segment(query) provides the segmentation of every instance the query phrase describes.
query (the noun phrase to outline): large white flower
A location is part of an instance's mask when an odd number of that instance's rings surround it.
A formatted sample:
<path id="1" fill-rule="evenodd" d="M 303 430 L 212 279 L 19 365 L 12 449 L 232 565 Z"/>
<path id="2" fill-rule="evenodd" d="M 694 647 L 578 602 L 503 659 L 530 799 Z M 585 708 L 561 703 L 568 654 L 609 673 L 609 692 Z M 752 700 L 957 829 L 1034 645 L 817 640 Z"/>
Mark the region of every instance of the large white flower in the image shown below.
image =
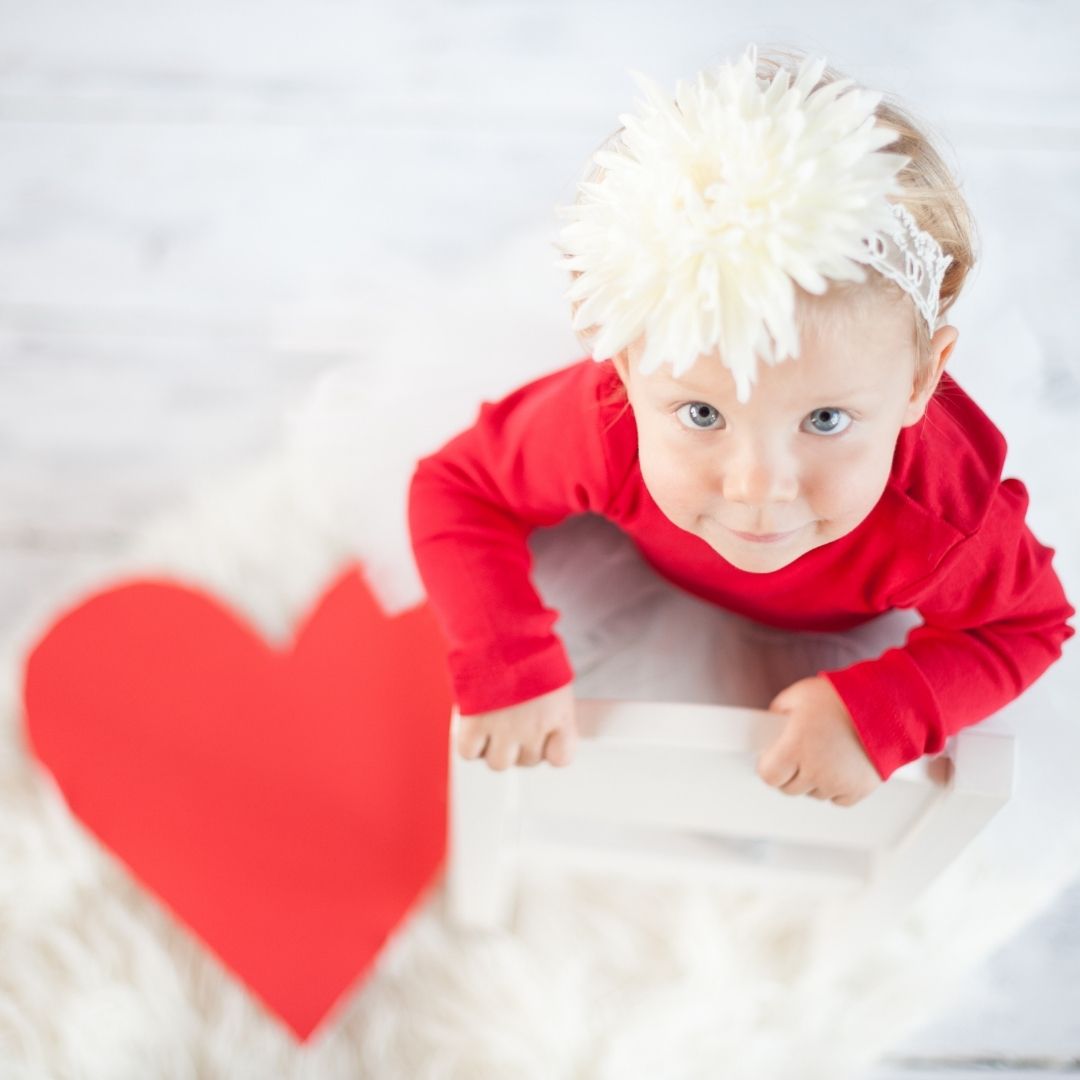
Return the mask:
<path id="1" fill-rule="evenodd" d="M 571 222 L 560 231 L 561 265 L 581 272 L 565 296 L 579 301 L 574 328 L 600 327 L 592 346 L 594 359 L 605 360 L 644 334 L 645 346 L 639 367 L 646 373 L 669 361 L 676 376 L 686 371 L 699 355 L 717 350 L 735 378 L 739 401 L 748 399 L 758 355 L 770 364 L 798 354 L 794 281 L 813 294 L 825 293 L 829 279 L 865 281 L 866 237 L 895 223 L 886 195 L 901 193 L 895 176 L 910 158 L 879 151 L 899 136 L 876 122 L 873 111 L 883 95 L 853 87 L 853 79 L 839 79 L 814 91 L 827 60 L 805 58 L 794 80 L 781 68 L 770 83 L 756 77 L 757 49 L 752 44 L 736 64 L 725 64 L 678 84 L 673 102 L 646 75 L 631 72 L 646 96 L 641 116 L 623 114 L 615 148 L 598 151 L 591 160 L 604 171 L 599 182 L 581 182 L 579 202 L 556 211 Z"/>

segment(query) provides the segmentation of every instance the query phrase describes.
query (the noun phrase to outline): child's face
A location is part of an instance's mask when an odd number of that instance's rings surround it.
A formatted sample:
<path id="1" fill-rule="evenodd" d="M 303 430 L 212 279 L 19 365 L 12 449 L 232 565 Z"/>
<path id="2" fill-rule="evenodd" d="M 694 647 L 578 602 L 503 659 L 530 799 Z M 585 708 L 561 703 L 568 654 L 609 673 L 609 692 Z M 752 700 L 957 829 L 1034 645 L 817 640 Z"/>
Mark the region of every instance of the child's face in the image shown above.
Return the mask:
<path id="1" fill-rule="evenodd" d="M 640 464 L 645 485 L 662 512 L 677 526 L 701 538 L 736 568 L 759 573 L 780 569 L 807 552 L 849 533 L 868 515 L 886 488 L 899 431 L 920 419 L 957 335 L 954 327 L 941 327 L 932 340 L 933 377 L 922 393 L 913 393 L 915 358 L 909 306 L 884 300 L 829 326 L 828 321 L 810 320 L 803 331 L 800 355 L 776 365 L 759 364 L 749 402 L 739 404 L 732 376 L 715 355 L 702 356 L 677 380 L 667 363 L 647 376 L 639 372 L 640 340 L 613 361 L 626 387 L 638 429 Z M 756 540 L 740 534 L 782 534 L 774 539 Z"/>

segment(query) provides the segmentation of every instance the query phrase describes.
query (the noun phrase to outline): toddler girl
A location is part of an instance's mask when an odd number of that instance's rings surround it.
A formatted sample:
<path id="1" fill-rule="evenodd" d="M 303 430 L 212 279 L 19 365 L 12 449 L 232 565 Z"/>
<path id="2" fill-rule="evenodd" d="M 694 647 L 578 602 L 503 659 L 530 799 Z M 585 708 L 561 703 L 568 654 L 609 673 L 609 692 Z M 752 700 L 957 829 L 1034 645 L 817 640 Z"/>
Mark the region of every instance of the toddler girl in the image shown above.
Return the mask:
<path id="1" fill-rule="evenodd" d="M 647 99 L 595 156 L 561 236 L 575 321 L 591 354 L 482 406 L 475 424 L 418 463 L 409 488 L 409 523 L 416 563 L 449 645 L 448 659 L 462 724 L 457 749 L 466 758 L 484 757 L 490 767 L 570 763 L 576 740 L 571 664 L 530 577 L 529 533 L 579 513 L 601 514 L 627 533 L 648 563 L 678 587 L 755 621 L 791 630 L 842 631 L 896 608 L 916 608 L 924 622 L 881 656 L 795 681 L 768 706 L 787 717 L 782 735 L 758 760 L 758 776 L 783 791 L 852 806 L 907 761 L 942 751 L 947 736 L 990 715 L 1022 692 L 1060 655 L 1074 613 L 1051 566 L 1052 554 L 1024 524 L 1028 495 L 1020 480 L 1000 477 L 1007 443 L 989 419 L 944 370 L 959 333 L 938 317 L 955 303 L 973 261 L 970 215 L 944 164 L 910 117 L 816 60 L 783 54 L 760 61 L 752 45 L 741 59 L 679 84 L 674 102 L 639 75 Z"/>

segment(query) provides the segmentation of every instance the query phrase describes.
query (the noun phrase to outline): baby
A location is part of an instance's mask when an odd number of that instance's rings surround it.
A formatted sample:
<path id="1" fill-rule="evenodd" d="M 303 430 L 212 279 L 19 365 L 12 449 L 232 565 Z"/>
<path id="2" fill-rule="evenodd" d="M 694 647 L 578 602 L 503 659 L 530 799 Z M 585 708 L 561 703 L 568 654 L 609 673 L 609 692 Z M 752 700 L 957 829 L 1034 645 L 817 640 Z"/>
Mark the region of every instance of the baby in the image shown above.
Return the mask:
<path id="1" fill-rule="evenodd" d="M 787 717 L 781 736 L 757 760 L 760 779 L 784 792 L 854 805 L 907 761 L 942 751 L 947 736 L 988 716 L 1016 697 L 1059 657 L 1074 613 L 1051 566 L 1052 554 L 1025 525 L 1028 496 L 1021 481 L 1000 477 L 1007 443 L 989 419 L 944 370 L 959 333 L 938 316 L 953 305 L 974 262 L 970 215 L 944 163 L 910 117 L 819 62 L 784 54 L 760 61 L 754 46 L 739 61 L 680 85 L 673 103 L 642 78 L 649 100 L 597 153 L 562 235 L 576 323 L 592 354 L 481 406 L 477 422 L 417 465 L 410 487 L 409 522 L 416 563 L 444 633 L 461 726 L 457 751 L 492 767 L 571 763 L 576 741 L 571 665 L 530 577 L 529 532 L 588 511 L 618 524 L 657 572 L 689 592 L 753 620 L 790 630 L 839 631 L 896 608 L 915 608 L 924 620 L 898 649 L 785 687 L 768 706 Z"/>

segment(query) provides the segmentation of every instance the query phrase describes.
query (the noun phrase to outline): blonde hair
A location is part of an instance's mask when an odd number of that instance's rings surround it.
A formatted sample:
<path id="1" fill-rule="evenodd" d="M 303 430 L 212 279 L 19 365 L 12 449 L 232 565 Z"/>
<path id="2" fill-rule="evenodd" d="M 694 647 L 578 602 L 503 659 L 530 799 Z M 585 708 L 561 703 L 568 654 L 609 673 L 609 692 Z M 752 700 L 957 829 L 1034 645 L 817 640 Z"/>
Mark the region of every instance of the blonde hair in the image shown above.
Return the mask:
<path id="1" fill-rule="evenodd" d="M 904 192 L 896 198 L 910 211 L 919 227 L 932 236 L 952 259 L 944 274 L 940 292 L 939 319 L 954 305 L 976 260 L 976 223 L 955 179 L 929 135 L 928 125 L 918 120 L 891 95 L 884 93 L 874 113 L 877 122 L 898 132 L 899 137 L 884 150 L 911 158 L 896 177 Z M 808 319 L 818 319 L 825 311 L 836 312 L 835 300 L 841 301 L 841 308 L 852 303 L 884 298 L 907 303 L 911 316 L 915 362 L 914 390 L 923 391 L 932 379 L 931 332 L 911 298 L 897 283 L 867 267 L 866 282 L 831 281 L 824 297 L 814 296 L 796 285 L 796 319 L 801 329 Z M 771 46 L 758 49 L 757 77 L 768 82 L 781 67 L 794 76 L 807 53 L 794 48 Z M 825 67 L 814 90 L 847 76 L 830 66 Z M 594 325 L 576 332 L 580 342 L 591 352 L 592 342 L 600 328 Z M 618 153 L 620 127 L 606 137 L 600 145 Z M 585 179 L 599 181 L 605 170 L 593 164 Z M 582 300 L 571 303 L 573 317 Z M 581 271 L 570 271 L 574 279 Z"/>

